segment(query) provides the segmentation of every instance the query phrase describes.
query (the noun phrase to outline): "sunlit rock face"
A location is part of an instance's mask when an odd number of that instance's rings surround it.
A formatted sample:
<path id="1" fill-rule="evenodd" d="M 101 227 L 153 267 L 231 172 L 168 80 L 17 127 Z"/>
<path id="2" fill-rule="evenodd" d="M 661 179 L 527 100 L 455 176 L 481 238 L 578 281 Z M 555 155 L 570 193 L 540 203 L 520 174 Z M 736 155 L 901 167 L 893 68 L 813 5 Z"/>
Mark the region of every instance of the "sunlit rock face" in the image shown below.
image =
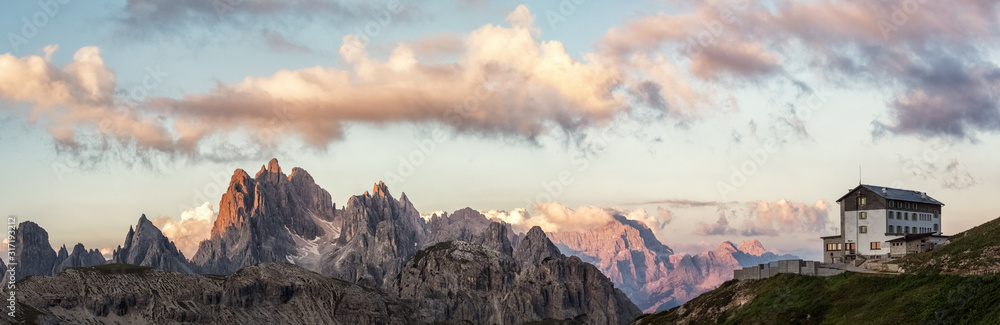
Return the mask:
<path id="1" fill-rule="evenodd" d="M 743 266 L 754 265 L 775 260 L 796 258 L 789 255 L 780 256 L 766 251 L 758 240 L 743 241 L 739 246 L 727 241 L 721 244 L 716 250 L 690 255 L 675 255 L 673 250 L 660 242 L 649 227 L 639 221 L 631 220 L 619 215 L 614 220 L 602 226 L 587 230 L 579 231 L 549 232 L 548 236 L 564 254 L 575 256 L 594 265 L 609 278 L 640 308 L 647 312 L 673 308 L 707 291 L 732 278 L 732 271 Z"/>
<path id="2" fill-rule="evenodd" d="M 241 168 L 234 172 L 229 185 L 219 204 L 219 213 L 208 240 L 202 242 L 192 261 L 202 273 L 229 274 L 241 268 L 263 262 L 294 262 L 312 270 L 318 269 L 319 252 L 314 251 L 317 245 L 332 243 L 339 235 L 335 207 L 328 192 L 318 186 L 307 172 L 300 168 L 294 168 L 290 176 L 285 175 L 276 159 L 273 159 L 252 178 Z"/>

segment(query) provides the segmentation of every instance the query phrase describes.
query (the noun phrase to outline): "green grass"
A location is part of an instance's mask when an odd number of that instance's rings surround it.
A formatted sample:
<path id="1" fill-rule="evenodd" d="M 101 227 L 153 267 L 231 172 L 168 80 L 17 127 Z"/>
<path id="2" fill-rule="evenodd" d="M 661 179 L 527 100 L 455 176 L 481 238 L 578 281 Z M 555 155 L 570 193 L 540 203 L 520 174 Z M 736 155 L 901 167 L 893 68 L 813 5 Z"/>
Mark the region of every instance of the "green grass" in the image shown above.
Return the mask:
<path id="1" fill-rule="evenodd" d="M 750 293 L 757 296 L 744 306 L 723 311 L 698 315 L 680 314 L 678 308 L 640 318 L 648 324 L 670 324 L 682 317 L 695 317 L 696 323 L 739 324 L 1000 324 L 1000 276 L 965 276 L 942 274 L 903 274 L 897 276 L 848 272 L 834 277 L 817 277 L 786 274 L 763 280 L 737 282 L 732 280 L 717 289 L 696 298 L 685 305 L 689 314 L 693 307 L 723 307 L 736 297 Z"/>
<path id="2" fill-rule="evenodd" d="M 930 252 L 909 255 L 897 260 L 909 273 L 927 272 L 934 273 L 941 273 L 946 265 L 950 270 L 959 270 L 966 269 L 970 266 L 1000 265 L 1000 259 L 994 256 L 983 256 L 984 251 L 991 247 L 1000 247 L 1000 221 L 1000 217 L 961 233 L 951 236 L 950 243 Z"/>

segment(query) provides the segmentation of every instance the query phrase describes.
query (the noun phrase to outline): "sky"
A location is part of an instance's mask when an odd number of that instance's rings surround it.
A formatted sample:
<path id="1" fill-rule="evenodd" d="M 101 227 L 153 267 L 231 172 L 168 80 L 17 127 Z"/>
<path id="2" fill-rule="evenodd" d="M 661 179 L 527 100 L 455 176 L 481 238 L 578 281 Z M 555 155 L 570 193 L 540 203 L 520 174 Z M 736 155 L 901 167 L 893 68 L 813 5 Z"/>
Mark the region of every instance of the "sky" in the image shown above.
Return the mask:
<path id="1" fill-rule="evenodd" d="M 304 167 L 339 205 L 383 179 L 395 196 L 404 191 L 422 213 L 472 208 L 551 230 L 582 230 L 604 222 L 614 213 L 646 222 L 663 242 L 682 254 L 710 250 L 727 240 L 759 239 L 769 250 L 819 259 L 821 236 L 839 233 L 837 199 L 860 182 L 922 191 L 945 203 L 942 228 L 949 235 L 999 217 L 1000 143 L 1000 13 L 996 1 L 809 1 L 673 0 L 618 3 L 578 0 L 521 3 L 506 1 L 188 0 L 50 1 L 7 3 L 0 22 L 0 148 L 7 166 L 0 180 L 0 212 L 44 226 L 54 246 L 80 244 L 110 252 L 144 213 L 184 249 L 206 236 L 230 177 L 237 167 L 253 173 L 273 157 L 286 169 Z"/>

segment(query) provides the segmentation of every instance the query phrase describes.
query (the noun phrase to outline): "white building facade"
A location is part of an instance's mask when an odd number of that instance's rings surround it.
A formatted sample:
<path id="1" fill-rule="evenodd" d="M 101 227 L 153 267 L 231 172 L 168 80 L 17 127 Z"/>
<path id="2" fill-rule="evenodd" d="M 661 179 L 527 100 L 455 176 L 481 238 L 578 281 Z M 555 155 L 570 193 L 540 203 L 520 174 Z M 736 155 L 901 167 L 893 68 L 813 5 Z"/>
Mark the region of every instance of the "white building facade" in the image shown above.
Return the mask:
<path id="1" fill-rule="evenodd" d="M 922 192 L 869 185 L 860 185 L 836 201 L 840 206 L 841 236 L 824 236 L 824 263 L 841 263 L 853 260 L 860 256 L 865 258 L 874 257 L 889 256 L 891 252 L 889 241 L 896 239 L 908 234 L 928 234 L 940 237 L 942 233 L 941 222 L 941 209 L 945 205 Z"/>

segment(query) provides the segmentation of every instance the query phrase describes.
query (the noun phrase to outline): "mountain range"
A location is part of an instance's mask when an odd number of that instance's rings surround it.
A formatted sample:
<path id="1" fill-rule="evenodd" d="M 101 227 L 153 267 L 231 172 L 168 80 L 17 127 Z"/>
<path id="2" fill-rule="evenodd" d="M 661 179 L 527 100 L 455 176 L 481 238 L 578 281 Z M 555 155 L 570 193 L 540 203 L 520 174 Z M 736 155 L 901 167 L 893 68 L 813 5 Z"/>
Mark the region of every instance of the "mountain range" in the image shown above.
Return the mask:
<path id="1" fill-rule="evenodd" d="M 679 305 L 733 278 L 732 270 L 777 260 L 798 258 L 790 255 L 778 255 L 766 251 L 758 240 L 743 241 L 738 246 L 728 241 L 721 243 L 716 250 L 692 255 L 678 255 L 670 248 L 660 242 L 649 227 L 639 221 L 631 220 L 616 214 L 614 220 L 600 227 L 585 231 L 549 232 L 548 237 L 566 254 L 577 256 L 584 261 L 594 265 L 628 295 L 634 303 L 646 312 L 668 309 Z"/>
<path id="2" fill-rule="evenodd" d="M 33 293 L 21 301 L 32 316 L 57 322 L 75 319 L 107 323 L 130 323 L 136 320 L 160 322 L 220 322 L 260 323 L 254 316 L 272 313 L 293 317 L 296 309 L 309 319 L 385 323 L 429 323 L 458 321 L 509 324 L 546 320 L 572 320 L 593 324 L 626 324 L 642 313 L 676 306 L 732 277 L 732 269 L 785 257 L 766 252 L 759 242 L 723 243 L 717 250 L 694 255 L 675 255 L 643 223 L 620 216 L 605 226 L 587 231 L 546 233 L 536 226 L 525 233 L 515 233 L 509 224 L 494 221 L 470 207 L 424 220 L 404 192 L 396 200 L 382 181 L 363 194 L 352 196 L 340 209 L 304 169 L 296 168 L 287 176 L 274 158 L 253 176 L 237 168 L 219 205 L 219 213 L 208 237 L 189 260 L 144 214 L 115 250 L 108 265 L 100 253 L 77 244 L 70 253 L 64 247 L 57 253 L 51 248 L 46 231 L 30 221 L 20 224 L 15 245 L 19 247 L 17 279 L 39 274 L 18 284 Z M 353 301 L 366 300 L 357 290 L 374 290 L 376 310 L 356 303 L 343 310 L 307 301 L 311 298 Z M 178 284 L 143 286 L 144 281 L 172 281 Z M 107 288 L 95 291 L 88 288 L 99 283 Z M 152 295 L 167 298 L 163 302 L 146 298 Z M 74 286 L 90 294 L 65 290 Z M 59 304 L 46 297 L 63 297 Z"/>

